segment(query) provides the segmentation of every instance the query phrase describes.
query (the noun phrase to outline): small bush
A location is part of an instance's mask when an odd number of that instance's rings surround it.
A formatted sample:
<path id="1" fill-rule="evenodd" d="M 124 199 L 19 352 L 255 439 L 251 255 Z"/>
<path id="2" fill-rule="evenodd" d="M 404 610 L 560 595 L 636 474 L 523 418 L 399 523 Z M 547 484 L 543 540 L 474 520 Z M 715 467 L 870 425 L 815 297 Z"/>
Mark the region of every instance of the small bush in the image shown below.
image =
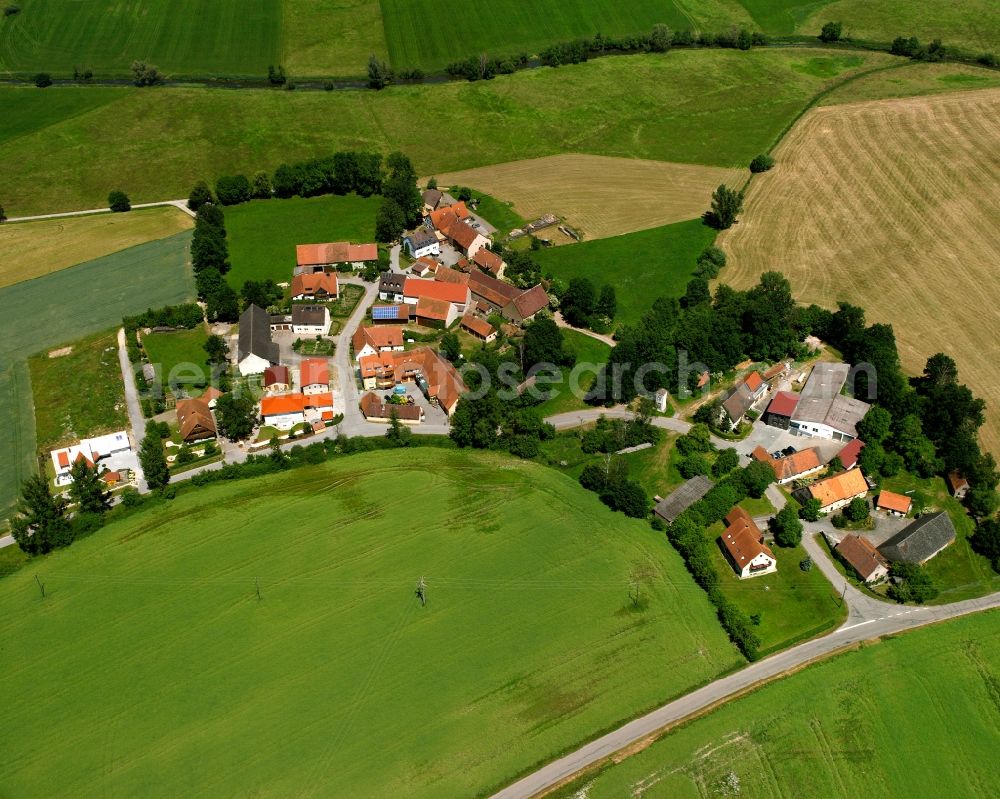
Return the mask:
<path id="1" fill-rule="evenodd" d="M 108 194 L 108 204 L 111 211 L 116 212 L 128 212 L 131 208 L 130 200 L 123 191 L 117 190 Z"/>
<path id="2" fill-rule="evenodd" d="M 34 79 L 35 86 L 39 88 L 45 88 L 50 86 L 54 83 L 51 77 L 48 73 L 38 73 Z"/>
<path id="3" fill-rule="evenodd" d="M 824 24 L 818 37 L 822 41 L 826 43 L 841 41 L 843 28 L 841 22 L 828 22 Z"/>
<path id="4" fill-rule="evenodd" d="M 4 9 L 4 16 L 7 17 L 13 16 L 19 13 L 21 10 L 20 6 L 13 4 L 9 4 Z"/>
<path id="5" fill-rule="evenodd" d="M 775 163 L 774 158 L 766 154 L 760 154 L 753 159 L 750 164 L 750 169 L 752 173 L 760 173 L 768 171 L 773 168 Z"/>

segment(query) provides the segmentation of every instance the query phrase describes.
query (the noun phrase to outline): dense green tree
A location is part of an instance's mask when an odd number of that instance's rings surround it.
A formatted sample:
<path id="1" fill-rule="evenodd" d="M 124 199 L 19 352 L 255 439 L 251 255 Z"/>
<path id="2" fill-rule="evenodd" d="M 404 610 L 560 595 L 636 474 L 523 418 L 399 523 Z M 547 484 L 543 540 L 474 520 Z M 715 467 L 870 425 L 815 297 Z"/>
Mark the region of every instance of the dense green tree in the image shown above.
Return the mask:
<path id="1" fill-rule="evenodd" d="M 693 453 L 681 459 L 677 464 L 677 468 L 683 478 L 688 479 L 700 475 L 707 475 L 710 471 L 710 466 L 705 456 L 699 453 Z"/>
<path id="2" fill-rule="evenodd" d="M 822 505 L 820 500 L 815 498 L 809 498 L 802 506 L 799 510 L 799 517 L 806 521 L 815 522 L 820 518 Z"/>
<path id="3" fill-rule="evenodd" d="M 596 301 L 594 311 L 595 315 L 599 317 L 606 317 L 609 321 L 614 319 L 617 311 L 617 302 L 615 288 L 609 284 L 604 284 L 601 288 L 600 293 Z"/>
<path id="4" fill-rule="evenodd" d="M 453 363 L 458 361 L 461 355 L 461 343 L 456 333 L 452 332 L 448 332 L 443 335 L 440 345 L 440 352 L 446 358 Z"/>
<path id="5" fill-rule="evenodd" d="M 880 444 L 890 435 L 892 423 L 892 416 L 887 410 L 879 406 L 873 406 L 856 425 L 858 435 L 868 447 L 874 444 Z"/>
<path id="6" fill-rule="evenodd" d="M 802 540 L 803 527 L 796 510 L 792 504 L 786 504 L 769 522 L 770 528 L 774 535 L 775 542 L 781 547 L 791 547 L 798 546 Z"/>
<path id="7" fill-rule="evenodd" d="M 747 494 L 754 498 L 761 498 L 769 485 L 775 481 L 775 473 L 769 464 L 758 461 L 752 461 L 740 474 L 742 482 Z"/>
<path id="8" fill-rule="evenodd" d="M 733 448 L 726 448 L 719 452 L 715 462 L 712 467 L 712 474 L 717 478 L 724 476 L 736 468 L 739 464 L 739 457 L 737 451 Z"/>
<path id="9" fill-rule="evenodd" d="M 881 444 L 877 442 L 872 442 L 865 445 L 858 457 L 858 466 L 864 474 L 873 477 L 881 474 L 884 466 L 886 455 L 885 450 Z"/>
<path id="10" fill-rule="evenodd" d="M 685 456 L 694 453 L 705 453 L 709 452 L 713 449 L 713 445 L 711 441 L 711 432 L 709 426 L 703 423 L 697 422 L 691 427 L 687 433 L 679 437 L 675 443 L 675 445 L 679 453 Z"/>
<path id="11" fill-rule="evenodd" d="M 412 431 L 405 425 L 400 422 L 398 413 L 394 408 L 390 412 L 390 418 L 388 427 L 385 434 L 386 439 L 395 447 L 407 447 L 412 443 L 411 439 Z"/>
<path id="12" fill-rule="evenodd" d="M 220 205 L 234 205 L 249 201 L 253 196 L 253 191 L 249 180 L 245 175 L 240 174 L 220 177 L 216 182 L 215 193 Z"/>
<path id="13" fill-rule="evenodd" d="M 710 303 L 712 298 L 710 293 L 708 281 L 700 277 L 693 277 L 687 284 L 685 292 L 680 301 L 681 306 L 685 308 L 692 308 L 701 304 L 706 304 Z"/>
<path id="14" fill-rule="evenodd" d="M 238 320 L 240 313 L 238 296 L 228 283 L 223 280 L 210 292 L 204 297 L 206 304 L 206 316 L 209 322 L 234 322 Z"/>
<path id="15" fill-rule="evenodd" d="M 922 604 L 935 598 L 939 593 L 930 576 L 921 565 L 901 562 L 891 564 L 889 575 L 893 578 L 889 585 L 888 592 L 889 597 L 900 603 L 911 602 Z"/>
<path id="16" fill-rule="evenodd" d="M 408 157 L 399 152 L 393 152 L 386 159 L 388 175 L 382 186 L 382 196 L 394 199 L 403 211 L 408 226 L 420 221 L 423 203 L 417 183 L 417 175 Z"/>
<path id="17" fill-rule="evenodd" d="M 560 308 L 564 317 L 569 324 L 578 327 L 585 328 L 591 326 L 597 300 L 594 284 L 587 278 L 574 278 L 570 281 L 566 292 L 561 300 Z"/>
<path id="18" fill-rule="evenodd" d="M 648 37 L 649 49 L 653 52 L 665 52 L 670 49 L 673 39 L 673 32 L 667 25 L 662 23 L 654 25 Z"/>
<path id="19" fill-rule="evenodd" d="M 773 168 L 775 161 L 773 157 L 767 154 L 761 154 L 756 156 L 751 160 L 749 169 L 753 173 L 762 173 L 768 171 Z"/>
<path id="20" fill-rule="evenodd" d="M 840 40 L 842 36 L 843 27 L 841 22 L 828 21 L 824 24 L 818 37 L 822 42 L 827 43 L 836 42 Z"/>
<path id="21" fill-rule="evenodd" d="M 607 474 L 605 468 L 598 464 L 588 464 L 583 470 L 579 478 L 579 482 L 585 489 L 599 493 L 604 490 L 607 483 Z"/>
<path id="22" fill-rule="evenodd" d="M 861 497 L 856 497 L 843 509 L 843 514 L 849 521 L 857 523 L 862 521 L 869 517 L 870 513 L 870 509 L 867 500 Z"/>
<path id="23" fill-rule="evenodd" d="M 368 83 L 369 87 L 378 90 L 382 89 L 391 81 L 391 72 L 388 66 L 373 53 L 369 57 L 367 65 Z"/>
<path id="24" fill-rule="evenodd" d="M 203 347 L 206 352 L 208 362 L 212 364 L 224 364 L 228 362 L 229 353 L 229 349 L 228 345 L 223 337 L 215 334 L 209 335 Z"/>
<path id="25" fill-rule="evenodd" d="M 915 415 L 908 415 L 897 424 L 893 440 L 895 448 L 902 457 L 907 469 L 923 477 L 929 477 L 942 470 L 943 465 L 937 455 L 933 444 L 928 437 L 924 435 L 921 420 Z"/>
<path id="26" fill-rule="evenodd" d="M 284 297 L 284 291 L 273 280 L 268 279 L 261 281 L 245 281 L 240 291 L 244 307 L 255 305 L 263 309 L 280 304 Z"/>
<path id="27" fill-rule="evenodd" d="M 639 483 L 624 476 L 607 483 L 599 496 L 603 502 L 614 510 L 622 511 L 625 515 L 635 518 L 643 518 L 649 513 L 649 500 L 645 491 Z"/>
<path id="28" fill-rule="evenodd" d="M 47 479 L 39 475 L 33 475 L 23 482 L 15 516 L 10 521 L 12 535 L 21 550 L 30 555 L 44 554 L 56 548 L 68 545 L 71 541 L 71 529 L 65 515 L 66 502 L 60 497 L 54 497 L 51 493 Z"/>
<path id="29" fill-rule="evenodd" d="M 187 203 L 189 209 L 193 212 L 197 214 L 204 205 L 214 203 L 214 197 L 209 187 L 205 181 L 199 181 L 190 191 Z"/>
<path id="30" fill-rule="evenodd" d="M 375 226 L 375 237 L 378 242 L 387 243 L 397 240 L 404 232 L 406 225 L 406 214 L 395 200 L 384 196 L 376 213 Z"/>
<path id="31" fill-rule="evenodd" d="M 132 61 L 131 68 L 133 76 L 133 85 L 140 87 L 146 87 L 156 85 L 163 82 L 163 78 L 157 67 L 140 60 Z"/>
<path id="32" fill-rule="evenodd" d="M 970 538 L 970 543 L 974 551 L 988 558 L 994 570 L 1000 573 L 1000 520 L 994 518 L 981 521 L 977 527 L 975 533 Z"/>
<path id="33" fill-rule="evenodd" d="M 269 175 L 263 171 L 258 171 L 253 178 L 252 189 L 252 197 L 255 199 L 271 199 L 273 195 L 273 188 Z"/>
<path id="34" fill-rule="evenodd" d="M 795 305 L 789 281 L 779 272 L 768 272 L 761 275 L 759 283 L 747 292 L 743 327 L 748 335 L 747 347 L 749 356 L 758 360 L 776 361 L 788 354 L 795 346 L 797 339 L 792 323 Z"/>
<path id="35" fill-rule="evenodd" d="M 146 483 L 153 490 L 162 489 L 168 484 L 170 476 L 163 447 L 160 427 L 154 421 L 147 424 L 145 435 L 141 443 L 138 456 Z"/>
<path id="36" fill-rule="evenodd" d="M 85 459 L 79 459 L 71 466 L 70 475 L 73 481 L 70 485 L 69 490 L 71 500 L 76 503 L 80 512 L 101 514 L 110 508 L 110 492 L 105 490 L 105 485 L 100 477 L 96 466 L 91 466 Z"/>
<path id="37" fill-rule="evenodd" d="M 108 204 L 111 211 L 116 212 L 126 212 L 131 210 L 131 204 L 129 198 L 123 191 L 116 190 L 109 193 L 108 198 Z"/>
<path id="38" fill-rule="evenodd" d="M 7 215 L 6 217 L 5 211 L 2 205 L 0 205 L 0 223 L 4 223 L 7 219 Z"/>
<path id="39" fill-rule="evenodd" d="M 572 356 L 567 356 L 564 350 L 564 344 L 562 331 L 551 318 L 539 317 L 531 322 L 526 326 L 523 342 L 523 366 L 526 373 L 538 364 L 549 364 L 562 365 L 572 361 Z"/>
<path id="40" fill-rule="evenodd" d="M 721 230 L 730 228 L 734 223 L 743 206 L 743 193 L 722 184 L 713 193 L 712 198 L 711 209 L 706 216 L 706 220 L 711 226 Z"/>
<path id="41" fill-rule="evenodd" d="M 257 423 L 257 407 L 252 397 L 246 394 L 238 394 L 233 391 L 218 398 L 216 402 L 215 413 L 219 431 L 223 435 L 233 441 L 243 440 L 250 435 Z"/>
<path id="42" fill-rule="evenodd" d="M 979 519 L 985 519 L 994 514 L 1000 504 L 1000 500 L 995 487 L 987 485 L 979 485 L 971 488 L 965 500 L 967 508 L 973 517 Z"/>
<path id="43" fill-rule="evenodd" d="M 696 276 L 710 280 L 716 278 L 719 274 L 720 270 L 726 265 L 726 256 L 723 250 L 715 246 L 709 246 L 702 251 L 697 259 Z"/>
<path id="44" fill-rule="evenodd" d="M 43 72 L 35 75 L 34 79 L 34 83 L 37 88 L 46 88 L 52 85 L 53 81 L 51 75 Z"/>

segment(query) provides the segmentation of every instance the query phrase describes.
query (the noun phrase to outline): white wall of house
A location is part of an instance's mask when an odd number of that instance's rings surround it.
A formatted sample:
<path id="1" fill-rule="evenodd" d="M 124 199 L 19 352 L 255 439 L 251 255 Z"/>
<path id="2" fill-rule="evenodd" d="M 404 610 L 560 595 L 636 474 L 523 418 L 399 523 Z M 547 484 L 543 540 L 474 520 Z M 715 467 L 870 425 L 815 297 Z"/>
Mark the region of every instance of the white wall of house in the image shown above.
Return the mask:
<path id="1" fill-rule="evenodd" d="M 765 553 L 761 552 L 752 560 L 744 566 L 740 574 L 741 580 L 775 572 L 777 569 L 775 559 L 770 557 Z"/>
<path id="2" fill-rule="evenodd" d="M 407 242 L 407 250 L 411 253 L 413 258 L 419 258 L 425 256 L 436 256 L 440 255 L 440 246 L 439 242 L 435 241 L 418 248 L 413 249 L 408 240 Z"/>
<path id="3" fill-rule="evenodd" d="M 862 492 L 852 496 L 835 502 L 825 507 L 821 507 L 820 511 L 823 513 L 832 513 L 848 505 L 854 498 L 865 497 L 868 492 Z"/>
<path id="4" fill-rule="evenodd" d="M 793 418 L 790 421 L 789 430 L 793 433 L 831 440 L 835 440 L 848 442 L 855 438 L 823 423 L 816 422 L 800 421 Z"/>
<path id="5" fill-rule="evenodd" d="M 303 412 L 293 412 L 291 413 L 269 415 L 263 417 L 263 421 L 264 425 L 273 427 L 280 430 L 286 430 L 290 429 L 296 425 L 304 422 L 305 418 Z"/>
<path id="6" fill-rule="evenodd" d="M 323 393 L 330 392 L 329 384 L 323 383 L 314 383 L 308 385 L 302 386 L 301 393 L 305 395 L 313 395 Z"/>
<path id="7" fill-rule="evenodd" d="M 242 376 L 261 374 L 271 365 L 270 362 L 250 352 L 243 360 L 239 362 L 239 370 Z"/>
<path id="8" fill-rule="evenodd" d="M 378 352 L 371 344 L 366 342 L 360 351 L 355 352 L 355 361 L 360 361 L 361 358 L 374 355 Z"/>
<path id="9" fill-rule="evenodd" d="M 822 465 L 814 468 L 792 476 L 777 481 L 779 485 L 784 485 L 792 482 L 796 480 L 802 479 L 822 471 L 826 468 Z"/>

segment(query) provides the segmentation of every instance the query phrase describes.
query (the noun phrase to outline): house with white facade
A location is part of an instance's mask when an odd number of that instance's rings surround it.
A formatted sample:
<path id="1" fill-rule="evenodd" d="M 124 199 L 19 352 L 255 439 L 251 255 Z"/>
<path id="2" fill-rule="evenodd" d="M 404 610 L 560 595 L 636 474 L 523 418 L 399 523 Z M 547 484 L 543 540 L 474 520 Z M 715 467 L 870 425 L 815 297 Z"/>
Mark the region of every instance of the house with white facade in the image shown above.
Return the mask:
<path id="1" fill-rule="evenodd" d="M 271 340 L 271 316 L 257 305 L 251 305 L 240 315 L 237 360 L 239 370 L 242 376 L 261 374 L 270 366 L 279 364 L 280 359 L 279 346 Z"/>
<path id="2" fill-rule="evenodd" d="M 425 229 L 421 228 L 404 236 L 402 240 L 404 248 L 411 257 L 416 258 L 420 258 L 426 256 L 436 256 L 440 255 L 440 242 L 435 234 Z"/>
<path id="3" fill-rule="evenodd" d="M 771 573 L 777 571 L 776 558 L 768 546 L 764 543 L 763 534 L 750 515 L 743 509 L 737 506 L 725 518 L 726 529 L 722 533 L 720 539 L 727 556 L 740 578 L 745 579 Z"/>
<path id="4" fill-rule="evenodd" d="M 292 332 L 300 335 L 325 335 L 329 332 L 331 321 L 329 309 L 323 305 L 292 305 Z"/>
<path id="5" fill-rule="evenodd" d="M 871 405 L 840 393 L 847 381 L 851 367 L 845 363 L 817 362 L 798 397 L 796 405 L 790 416 L 788 429 L 795 434 L 847 442 L 857 437 L 856 425 L 866 414 Z"/>

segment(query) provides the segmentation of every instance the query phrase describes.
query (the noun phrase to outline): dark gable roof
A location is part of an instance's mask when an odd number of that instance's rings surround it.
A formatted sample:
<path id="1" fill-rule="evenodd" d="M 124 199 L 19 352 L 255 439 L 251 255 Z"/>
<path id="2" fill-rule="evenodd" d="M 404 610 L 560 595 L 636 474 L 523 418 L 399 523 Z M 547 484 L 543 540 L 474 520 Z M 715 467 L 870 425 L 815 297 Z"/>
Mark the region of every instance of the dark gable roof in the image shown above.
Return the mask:
<path id="1" fill-rule="evenodd" d="M 388 272 L 382 272 L 379 287 L 379 291 L 393 293 L 402 293 L 406 279 L 406 275 L 399 273 Z"/>
<path id="2" fill-rule="evenodd" d="M 878 548 L 881 554 L 891 562 L 923 563 L 956 539 L 956 531 L 950 518 L 946 512 L 939 512 L 923 516 L 910 524 L 899 533 L 889 539 Z"/>
<path id="3" fill-rule="evenodd" d="M 850 564 L 863 580 L 868 581 L 879 567 L 888 567 L 886 560 L 868 540 L 853 534 L 847 534 L 836 547 L 838 553 Z"/>
<path id="4" fill-rule="evenodd" d="M 239 322 L 240 326 L 238 342 L 238 360 L 242 362 L 248 355 L 253 354 L 272 363 L 276 363 L 280 360 L 278 345 L 271 340 L 271 317 L 267 312 L 255 305 L 251 305 L 241 314 Z"/>
<path id="5" fill-rule="evenodd" d="M 744 383 L 740 383 L 722 403 L 723 406 L 730 419 L 734 424 L 742 418 L 753 404 L 754 398 L 748 386 Z"/>
<path id="6" fill-rule="evenodd" d="M 309 305 L 293 305 L 292 310 L 293 325 L 323 326 L 326 320 L 325 306 Z"/>
<path id="7" fill-rule="evenodd" d="M 407 234 L 406 238 L 414 249 L 419 249 L 437 243 L 437 237 L 431 232 L 424 229 L 419 229 L 412 233 Z"/>
<path id="8" fill-rule="evenodd" d="M 714 484 L 707 476 L 699 475 L 688 480 L 656 505 L 653 512 L 670 523 L 671 523 L 688 508 L 707 494 Z"/>

